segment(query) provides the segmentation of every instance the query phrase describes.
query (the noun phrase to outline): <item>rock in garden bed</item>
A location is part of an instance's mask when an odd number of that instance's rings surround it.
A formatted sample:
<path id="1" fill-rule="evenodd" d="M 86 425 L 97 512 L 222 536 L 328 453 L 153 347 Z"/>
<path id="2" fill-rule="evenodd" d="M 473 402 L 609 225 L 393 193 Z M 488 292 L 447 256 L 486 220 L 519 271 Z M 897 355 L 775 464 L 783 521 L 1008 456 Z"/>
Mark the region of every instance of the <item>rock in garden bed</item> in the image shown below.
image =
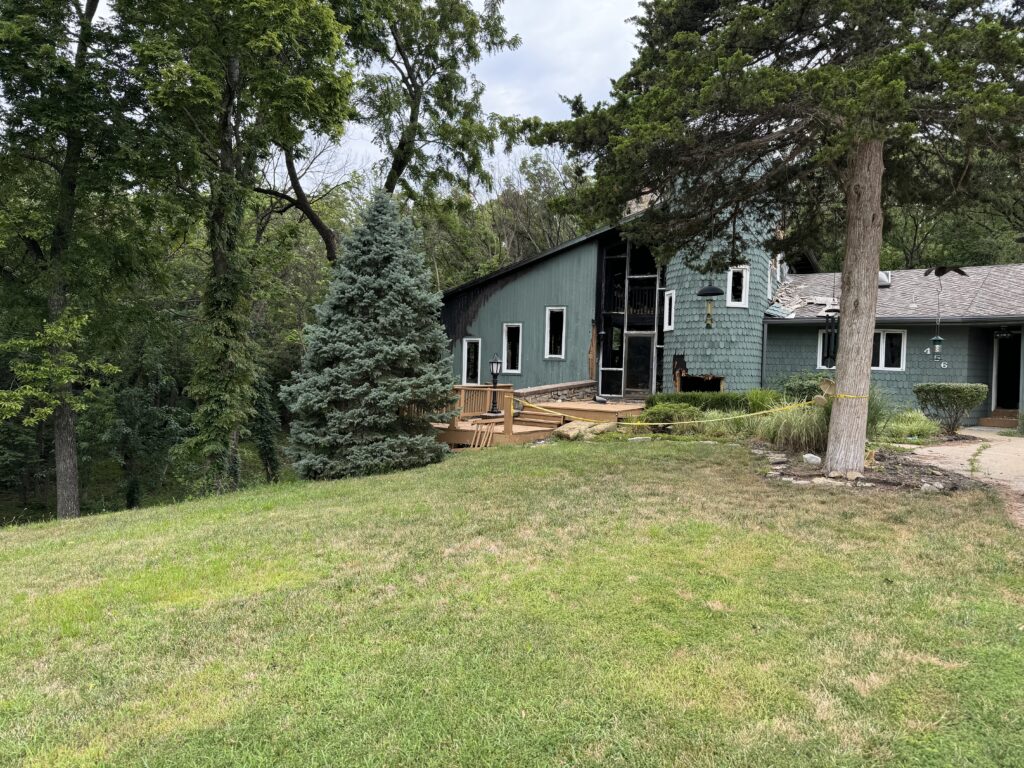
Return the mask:
<path id="1" fill-rule="evenodd" d="M 980 487 L 981 483 L 961 474 L 922 463 L 905 453 L 878 451 L 863 471 L 826 477 L 822 475 L 821 466 L 802 456 L 787 457 L 785 464 L 778 461 L 779 454 L 755 448 L 754 453 L 769 460 L 771 465 L 767 477 L 802 485 L 829 485 L 867 488 L 881 486 L 928 492 L 949 492 Z"/>

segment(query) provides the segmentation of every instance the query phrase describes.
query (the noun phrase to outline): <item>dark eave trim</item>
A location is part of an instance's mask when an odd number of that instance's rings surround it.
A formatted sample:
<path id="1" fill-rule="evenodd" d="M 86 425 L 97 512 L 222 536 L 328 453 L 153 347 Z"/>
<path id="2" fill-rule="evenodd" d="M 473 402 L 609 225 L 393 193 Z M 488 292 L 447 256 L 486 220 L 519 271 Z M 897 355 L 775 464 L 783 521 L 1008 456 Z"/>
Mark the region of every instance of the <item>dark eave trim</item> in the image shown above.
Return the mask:
<path id="1" fill-rule="evenodd" d="M 985 316 L 977 317 L 945 317 L 940 320 L 943 325 L 992 324 L 1015 324 L 1024 323 L 1024 315 L 1004 317 Z M 807 318 L 781 318 L 765 316 L 763 321 L 765 325 L 824 325 L 824 318 L 813 317 Z M 876 317 L 876 324 L 930 325 L 936 323 L 937 318 L 909 317 Z"/>

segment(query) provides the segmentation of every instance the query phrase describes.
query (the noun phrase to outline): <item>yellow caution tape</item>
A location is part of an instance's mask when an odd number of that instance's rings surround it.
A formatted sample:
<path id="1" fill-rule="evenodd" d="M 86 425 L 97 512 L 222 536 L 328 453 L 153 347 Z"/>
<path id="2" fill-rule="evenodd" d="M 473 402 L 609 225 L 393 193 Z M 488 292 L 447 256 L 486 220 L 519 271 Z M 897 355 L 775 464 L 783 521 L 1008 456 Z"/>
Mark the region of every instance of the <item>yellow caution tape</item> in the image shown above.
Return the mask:
<path id="1" fill-rule="evenodd" d="M 644 422 L 632 421 L 624 422 L 627 426 L 650 427 L 658 427 L 692 425 L 743 419 L 747 418 L 792 410 L 817 404 L 812 400 L 785 405 L 762 411 L 709 419 L 669 422 Z M 513 397 L 514 402 L 523 403 L 524 409 L 528 407 L 545 413 L 562 417 L 572 421 L 579 421 L 591 423 L 605 423 L 607 420 L 585 418 L 560 412 L 523 399 Z M 831 397 L 838 399 L 866 399 L 867 396 L 839 394 Z"/>

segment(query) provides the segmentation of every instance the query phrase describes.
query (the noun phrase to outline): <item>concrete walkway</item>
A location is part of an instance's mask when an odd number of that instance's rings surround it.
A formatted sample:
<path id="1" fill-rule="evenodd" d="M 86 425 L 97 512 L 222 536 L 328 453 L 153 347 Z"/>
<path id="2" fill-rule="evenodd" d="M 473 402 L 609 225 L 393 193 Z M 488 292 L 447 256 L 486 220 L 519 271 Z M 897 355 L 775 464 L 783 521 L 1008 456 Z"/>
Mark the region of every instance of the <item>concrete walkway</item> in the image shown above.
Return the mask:
<path id="1" fill-rule="evenodd" d="M 980 438 L 983 442 L 953 442 L 914 449 L 913 453 L 927 463 L 971 476 L 971 459 L 975 458 L 977 469 L 975 477 L 998 486 L 1005 491 L 1014 517 L 1019 524 L 1024 525 L 1024 437 L 1011 437 L 998 435 L 1000 430 L 993 428 L 976 427 L 963 429 L 960 433 Z"/>

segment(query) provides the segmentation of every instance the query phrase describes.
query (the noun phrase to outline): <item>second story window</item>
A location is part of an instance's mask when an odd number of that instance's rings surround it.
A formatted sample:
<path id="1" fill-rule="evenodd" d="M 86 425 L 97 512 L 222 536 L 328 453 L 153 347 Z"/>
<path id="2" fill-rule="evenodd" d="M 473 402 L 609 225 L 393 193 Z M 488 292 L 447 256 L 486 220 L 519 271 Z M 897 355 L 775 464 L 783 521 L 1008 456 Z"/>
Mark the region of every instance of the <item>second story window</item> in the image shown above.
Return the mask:
<path id="1" fill-rule="evenodd" d="M 663 330 L 668 331 L 674 330 L 675 310 L 676 290 L 665 291 L 664 297 L 663 316 Z"/>
<path id="2" fill-rule="evenodd" d="M 726 293 L 726 307 L 748 307 L 749 295 L 749 266 L 734 267 L 729 269 L 728 273 Z"/>

